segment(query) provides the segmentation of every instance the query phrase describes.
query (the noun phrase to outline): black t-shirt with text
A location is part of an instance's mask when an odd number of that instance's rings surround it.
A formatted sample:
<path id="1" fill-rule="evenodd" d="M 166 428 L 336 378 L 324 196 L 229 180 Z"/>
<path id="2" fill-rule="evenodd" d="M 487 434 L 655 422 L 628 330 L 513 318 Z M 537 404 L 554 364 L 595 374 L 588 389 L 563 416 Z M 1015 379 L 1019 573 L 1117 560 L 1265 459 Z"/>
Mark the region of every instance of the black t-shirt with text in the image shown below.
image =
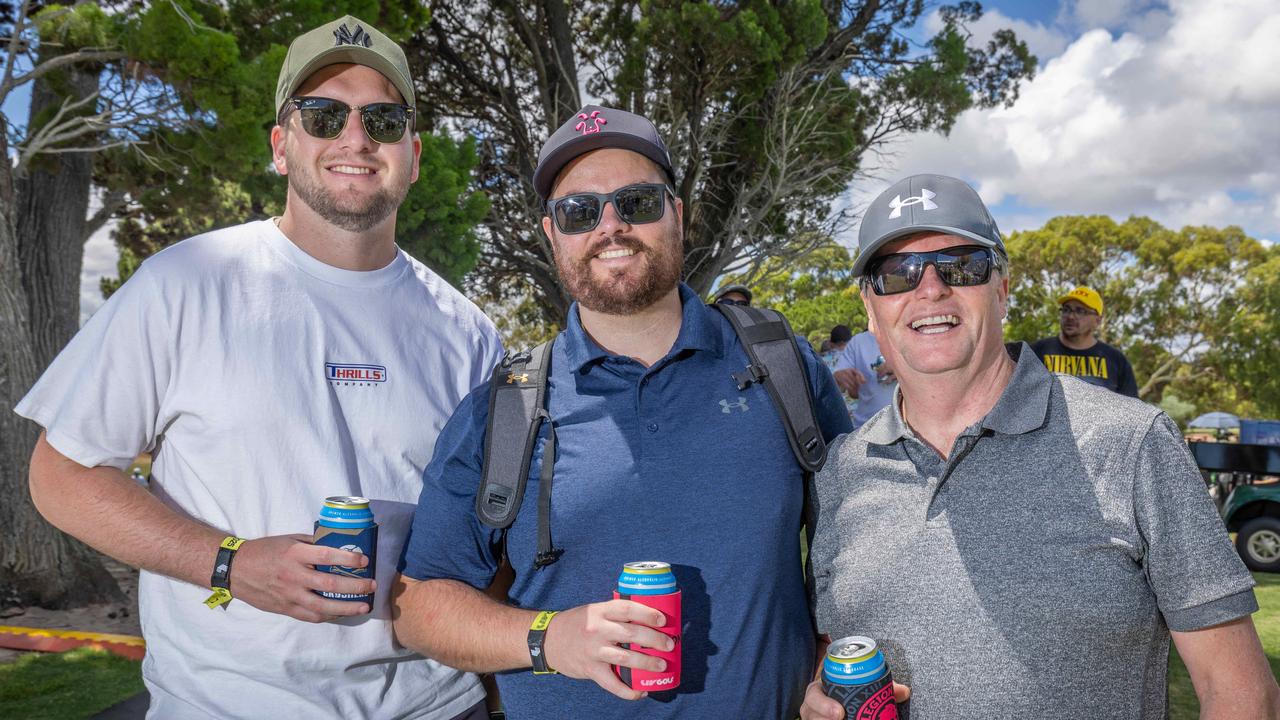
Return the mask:
<path id="1" fill-rule="evenodd" d="M 1136 379 L 1131 365 L 1122 353 L 1116 348 L 1100 341 L 1086 350 L 1074 350 L 1063 345 L 1058 336 L 1041 339 L 1031 344 L 1032 349 L 1050 372 L 1072 375 L 1092 384 L 1102 386 L 1116 392 L 1136 398 L 1138 394 Z"/>

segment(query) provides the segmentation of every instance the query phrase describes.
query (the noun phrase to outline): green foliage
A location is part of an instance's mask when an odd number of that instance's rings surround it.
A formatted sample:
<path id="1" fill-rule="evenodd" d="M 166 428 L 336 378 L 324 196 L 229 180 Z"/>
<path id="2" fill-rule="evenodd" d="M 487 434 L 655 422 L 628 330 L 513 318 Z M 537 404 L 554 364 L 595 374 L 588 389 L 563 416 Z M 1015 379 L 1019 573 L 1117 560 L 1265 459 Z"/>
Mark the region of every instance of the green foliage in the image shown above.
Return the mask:
<path id="1" fill-rule="evenodd" d="M 848 249 L 832 243 L 823 246 L 794 263 L 778 259 L 768 260 L 754 276 L 730 275 L 723 279 L 721 285 L 740 283 L 752 288 L 753 305 L 775 309 L 786 315 L 794 332 L 808 339 L 817 347 L 835 325 L 846 324 L 856 333 L 866 328 L 866 313 L 858 293 L 856 278 L 852 275 L 853 261 Z"/>
<path id="2" fill-rule="evenodd" d="M 1187 227 L 1174 232 L 1147 218 L 1132 217 L 1120 224 L 1104 216 L 1065 216 L 1052 219 L 1041 229 L 1010 234 L 1007 242 L 1012 268 L 1010 311 L 1005 337 L 1030 341 L 1058 333 L 1057 298 L 1079 284 L 1092 287 L 1102 294 L 1106 308 L 1100 337 L 1124 351 L 1135 368 L 1142 398 L 1159 404 L 1166 390 L 1174 390 L 1177 409 L 1187 402 L 1200 412 L 1223 409 L 1245 415 L 1277 413 L 1276 390 L 1266 372 L 1269 349 L 1276 347 L 1277 327 L 1273 319 L 1279 276 L 1263 246 L 1237 228 Z"/>
<path id="3" fill-rule="evenodd" d="M 962 109 L 1011 102 L 1019 82 L 1033 74 L 1036 61 L 1010 32 L 980 48 L 965 27 L 982 15 L 974 2 L 946 11 L 943 31 L 924 46 L 913 44 L 904 34 L 928 11 L 923 0 L 896 0 L 859 4 L 811 0 L 770 1 L 592 0 L 569 4 L 545 0 L 521 3 L 486 2 L 433 4 L 432 28 L 414 37 L 410 61 L 419 63 L 424 103 L 436 117 L 472 128 L 482 140 L 478 175 L 493 204 L 482 230 L 484 260 L 472 281 L 487 295 L 501 299 L 530 292 L 550 323 L 562 322 L 570 301 L 548 268 L 551 248 L 536 229 L 543 212 L 530 183 L 544 139 L 591 97 L 652 119 L 671 151 L 677 193 L 684 204 L 685 279 L 696 292 L 704 293 L 727 271 L 754 274 L 770 259 L 795 260 L 830 239 L 850 217 L 831 208 L 862 167 L 863 158 L 901 134 L 921 130 L 947 131 Z"/>
<path id="4" fill-rule="evenodd" d="M 80 648 L 55 654 L 32 653 L 23 656 L 10 664 L 0 664 L 0 717 L 54 720 L 69 720 L 89 717 L 144 690 L 139 662 L 125 659 L 96 648 Z"/>
<path id="5" fill-rule="evenodd" d="M 156 251 L 186 237 L 248 220 L 282 213 L 287 183 L 270 168 L 269 130 L 274 123 L 274 92 L 288 43 L 299 34 L 347 13 L 372 23 L 394 39 L 403 40 L 429 22 L 429 10 L 421 3 L 338 2 L 238 0 L 227 5 L 199 0 L 169 0 L 152 4 L 123 24 L 119 41 L 131 56 L 132 67 L 181 100 L 183 122 L 164 123 L 152 128 L 141 137 L 144 147 L 118 148 L 99 154 L 94 180 L 105 189 L 122 193 L 131 202 L 113 236 L 121 250 L 120 277 L 103 280 L 103 291 L 108 294 L 129 276 L 138 263 Z M 473 228 L 489 209 L 485 196 L 474 189 L 470 173 L 476 161 L 474 141 L 423 133 L 422 175 L 412 188 L 397 220 L 397 242 L 455 285 L 475 264 L 480 248 Z"/>
<path id="6" fill-rule="evenodd" d="M 479 257 L 480 245 L 473 229 L 489 211 L 490 204 L 484 193 L 471 191 L 471 170 L 476 161 L 475 141 L 469 138 L 460 143 L 434 135 L 423 135 L 419 179 L 412 186 L 397 216 L 396 238 L 402 248 L 432 268 L 453 285 L 460 287 L 465 274 L 473 269 Z"/>
<path id="7" fill-rule="evenodd" d="M 1248 388 L 1250 398 L 1257 408 L 1257 416 L 1273 418 L 1280 417 L 1280 357 L 1280 346 L 1280 245 L 1273 244 L 1267 251 L 1267 259 L 1250 268 L 1240 293 L 1240 314 L 1234 331 L 1220 350 L 1226 377 L 1237 387 Z"/>

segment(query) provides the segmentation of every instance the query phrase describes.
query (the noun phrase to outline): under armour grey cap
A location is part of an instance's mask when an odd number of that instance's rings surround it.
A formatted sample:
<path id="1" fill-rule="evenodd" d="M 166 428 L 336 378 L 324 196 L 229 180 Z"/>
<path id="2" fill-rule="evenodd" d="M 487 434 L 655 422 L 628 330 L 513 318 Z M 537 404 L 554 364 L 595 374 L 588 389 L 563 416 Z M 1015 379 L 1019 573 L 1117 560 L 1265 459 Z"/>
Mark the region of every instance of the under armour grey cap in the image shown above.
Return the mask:
<path id="1" fill-rule="evenodd" d="M 549 139 L 541 151 L 533 177 L 534 188 L 541 199 L 547 200 L 557 176 L 566 165 L 578 156 L 603 148 L 619 148 L 636 152 L 650 159 L 663 170 L 670 182 L 674 183 L 674 175 L 669 152 L 653 123 L 644 117 L 630 112 L 594 105 L 587 105 L 562 125 Z"/>
<path id="2" fill-rule="evenodd" d="M 864 214 L 859 232 L 859 251 L 853 270 L 855 276 L 862 276 L 867 264 L 883 246 L 895 240 L 919 233 L 938 232 L 964 237 L 1008 257 L 997 225 L 976 191 L 966 183 L 956 178 L 933 174 L 918 174 L 899 180 L 874 199 Z"/>
<path id="3" fill-rule="evenodd" d="M 310 76 L 323 67 L 344 63 L 363 65 L 376 70 L 392 82 L 408 106 L 415 107 L 413 83 L 405 54 L 401 47 L 371 25 L 349 14 L 300 35 L 291 43 L 279 75 L 275 99 L 277 119 L 285 103 Z"/>

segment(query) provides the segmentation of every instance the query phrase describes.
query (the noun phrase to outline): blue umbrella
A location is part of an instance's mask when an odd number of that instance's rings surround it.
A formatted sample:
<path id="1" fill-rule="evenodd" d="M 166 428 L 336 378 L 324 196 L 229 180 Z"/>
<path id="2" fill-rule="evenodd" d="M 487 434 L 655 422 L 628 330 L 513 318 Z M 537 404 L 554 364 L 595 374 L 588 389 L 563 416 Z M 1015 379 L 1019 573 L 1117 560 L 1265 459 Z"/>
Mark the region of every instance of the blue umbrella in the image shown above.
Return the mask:
<path id="1" fill-rule="evenodd" d="M 1224 412 L 1211 412 L 1199 416 L 1187 423 L 1189 428 L 1207 428 L 1220 430 L 1231 428 L 1240 428 L 1240 423 L 1239 418 L 1232 414 Z"/>

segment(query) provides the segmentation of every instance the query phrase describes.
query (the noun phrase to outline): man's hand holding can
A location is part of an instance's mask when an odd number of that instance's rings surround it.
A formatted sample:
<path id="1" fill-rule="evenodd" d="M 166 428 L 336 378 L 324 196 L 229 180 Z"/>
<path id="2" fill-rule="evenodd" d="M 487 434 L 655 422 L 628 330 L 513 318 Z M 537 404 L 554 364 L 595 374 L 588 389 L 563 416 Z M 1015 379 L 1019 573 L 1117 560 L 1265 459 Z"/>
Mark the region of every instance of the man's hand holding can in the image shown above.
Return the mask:
<path id="1" fill-rule="evenodd" d="M 653 628 L 666 626 L 666 619 L 661 612 L 631 600 L 613 600 L 576 607 L 556 614 L 547 629 L 544 646 L 548 665 L 557 672 L 571 678 L 592 680 L 605 690 L 623 699 L 634 700 L 644 697 L 647 693 L 630 688 L 620 680 L 612 666 L 617 666 L 657 673 L 667 670 L 666 660 L 636 651 L 643 648 L 667 652 L 675 648 L 675 640 Z"/>

